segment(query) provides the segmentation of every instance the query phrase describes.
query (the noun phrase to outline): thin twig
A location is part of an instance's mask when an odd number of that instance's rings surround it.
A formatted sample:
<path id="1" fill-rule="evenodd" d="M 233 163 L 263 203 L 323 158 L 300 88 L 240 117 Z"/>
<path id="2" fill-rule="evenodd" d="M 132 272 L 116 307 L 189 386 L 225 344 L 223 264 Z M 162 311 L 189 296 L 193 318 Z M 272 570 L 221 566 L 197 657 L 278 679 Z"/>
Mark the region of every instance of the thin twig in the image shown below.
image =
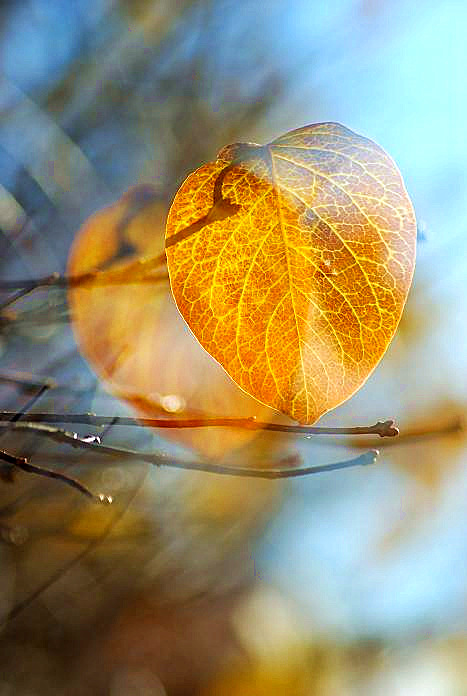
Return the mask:
<path id="1" fill-rule="evenodd" d="M 415 428 L 406 431 L 402 431 L 396 440 L 389 440 L 380 444 L 384 447 L 391 446 L 416 443 L 418 442 L 464 432 L 466 429 L 465 419 L 461 416 L 456 416 L 451 420 L 443 424 L 437 424 L 433 426 L 427 426 Z M 353 447 L 366 448 L 369 446 L 369 441 L 365 439 L 361 440 L 355 441 L 346 444 Z"/>
<path id="2" fill-rule="evenodd" d="M 16 456 L 2 450 L 0 450 L 0 458 L 14 467 L 20 469 L 25 472 L 57 480 L 75 489 L 96 502 L 110 504 L 112 500 L 111 496 L 107 496 L 103 494 L 94 494 L 83 484 L 79 481 L 61 472 L 53 470 L 40 466 L 32 464 L 25 458 Z"/>
<path id="3" fill-rule="evenodd" d="M 4 425 L 3 432 L 0 433 L 0 438 L 18 422 L 24 416 L 28 409 L 35 405 L 40 398 L 47 392 L 50 387 L 50 384 L 44 383 L 39 386 L 38 392 L 31 397 L 23 408 L 23 410 L 11 413 L 7 421 Z M 9 454 L 2 450 L 2 455 L 1 459 L 9 465 L 7 467 L 3 466 L 1 470 L 1 477 L 4 481 L 13 482 L 13 477 L 11 467 L 16 465 L 22 458 L 17 458 Z M 8 457 L 13 457 L 13 460 L 8 461 Z"/>
<path id="4" fill-rule="evenodd" d="M 25 430 L 36 434 L 43 435 L 60 443 L 65 443 L 75 447 L 80 447 L 84 444 L 101 444 L 101 437 L 97 435 L 81 436 L 76 432 L 64 430 L 44 423 L 33 423 L 29 421 L 20 421 L 13 424 L 0 422 L 0 434 L 3 428 L 18 430 Z"/>
<path id="5" fill-rule="evenodd" d="M 25 458 L 17 456 L 0 449 L 0 459 L 5 462 L 13 466 L 17 466 L 22 464 L 27 461 Z"/>
<path id="6" fill-rule="evenodd" d="M 2 326 L 6 328 L 16 327 L 20 322 L 22 326 L 28 326 L 47 327 L 53 324 L 70 323 L 70 315 L 69 308 L 67 303 L 62 303 L 61 306 L 50 307 L 46 305 L 34 310 L 28 310 L 19 312 L 13 311 L 0 315 L 0 321 Z"/>
<path id="7" fill-rule="evenodd" d="M 50 384 L 44 383 L 39 387 L 38 392 L 29 399 L 22 409 L 14 412 L 10 413 L 9 417 L 1 420 L 9 421 L 10 424 L 15 423 L 20 420 L 27 415 L 28 410 L 34 406 L 38 401 L 50 388 Z"/>
<path id="8" fill-rule="evenodd" d="M 298 434 L 303 435 L 377 435 L 381 437 L 393 437 L 398 435 L 399 431 L 393 420 L 380 421 L 370 426 L 344 427 L 327 427 L 283 424 L 258 421 L 255 417 L 247 418 L 197 418 L 185 419 L 179 418 L 161 419 L 103 416 L 89 413 L 82 414 L 33 413 L 28 415 L 28 423 L 41 422 L 53 424 L 58 423 L 71 423 L 91 425 L 99 427 L 111 422 L 116 425 L 129 426 L 141 426 L 166 429 L 177 429 L 217 427 L 227 427 L 250 430 L 257 430 Z M 12 412 L 0 411 L 0 428 L 3 421 L 8 421 Z"/>
<path id="9" fill-rule="evenodd" d="M 66 392 L 66 394 L 70 394 L 82 396 L 95 391 L 96 385 L 96 379 L 86 386 L 77 382 L 71 384 L 61 383 L 50 377 L 46 376 L 41 377 L 24 372 L 8 371 L 6 372 L 0 372 L 0 383 L 11 384 L 16 386 L 24 392 L 30 392 L 46 385 L 50 389 L 54 390 L 54 393 L 61 392 Z"/>
<path id="10" fill-rule="evenodd" d="M 28 373 L 14 371 L 16 372 L 0 372 L 0 382 L 14 384 L 21 387 L 25 391 L 33 390 L 41 388 L 46 385 L 51 389 L 55 389 L 60 387 L 54 379 L 47 377 L 42 378 Z"/>
<path id="11" fill-rule="evenodd" d="M 73 276 L 60 275 L 56 272 L 49 275 L 30 279 L 20 279 L 0 282 L 0 291 L 8 291 L 19 290 L 28 292 L 43 287 L 52 287 L 73 288 L 83 286 L 92 283 L 93 287 L 100 285 L 122 285 L 136 283 L 153 283 L 167 280 L 168 276 L 165 272 L 154 275 L 154 268 L 161 265 L 164 254 L 154 259 L 139 259 L 125 266 L 118 269 L 104 271 L 96 270 Z M 136 272 L 132 277 L 131 272 Z"/>
<path id="12" fill-rule="evenodd" d="M 31 397 L 23 408 L 22 410 L 10 413 L 10 415 L 3 424 L 0 434 L 0 438 L 11 429 L 14 428 L 21 419 L 31 407 L 35 405 L 40 398 L 47 392 L 50 387 L 49 384 L 44 383 L 39 388 L 38 392 Z M 2 470 L 2 478 L 8 480 L 9 480 L 9 474 Z M 2 451 L 3 455 L 3 461 L 7 461 L 5 458 L 7 453 Z M 10 461 L 9 465 L 15 465 L 15 461 Z"/>
<path id="13" fill-rule="evenodd" d="M 0 450 L 0 459 L 13 467 L 18 468 L 26 472 L 58 480 L 74 488 L 95 501 L 108 503 L 112 502 L 111 498 L 102 494 L 94 495 L 88 488 L 78 481 L 63 473 L 52 470 L 32 464 L 24 457 L 13 455 L 3 450 Z M 1 435 L 8 431 L 20 428 L 29 430 L 21 420 L 27 413 L 27 412 L 43 395 L 50 388 L 50 384 L 45 383 L 41 385 L 38 392 L 34 395 L 20 411 L 13 413 L 8 421 L 3 424 Z M 99 437 L 94 436 L 89 440 L 92 442 L 100 441 Z"/>
<path id="14" fill-rule="evenodd" d="M 94 494 L 85 486 L 79 481 L 66 474 L 43 467 L 32 464 L 24 457 L 15 456 L 0 449 L 0 458 L 11 466 L 18 468 L 26 472 L 41 476 L 58 480 L 71 487 L 97 502 L 108 504 L 112 502 L 112 497 L 102 494 Z M 11 413 L 10 416 L 0 429 L 0 437 L 10 430 L 18 429 L 31 430 L 27 427 L 27 423 L 21 420 L 27 413 L 48 390 L 55 387 L 53 380 L 45 380 L 36 384 L 38 390 L 36 394 L 32 396 L 21 410 Z M 90 442 L 101 442 L 99 437 L 94 435 L 87 439 Z M 43 428 L 43 425 L 35 428 L 36 433 L 38 428 Z M 112 422 L 108 424 L 109 427 L 114 424 Z M 84 443 L 86 438 L 82 438 Z M 69 434 L 73 437 L 73 433 Z"/>
<path id="15" fill-rule="evenodd" d="M 4 301 L 0 303 L 0 313 L 7 308 L 12 304 L 13 304 L 20 299 L 26 296 L 31 292 L 31 288 L 25 288 L 23 287 L 16 292 L 11 296 Z"/>
<path id="16" fill-rule="evenodd" d="M 31 494 L 35 489 L 29 489 L 27 493 L 19 496 L 15 500 L 0 508 L 0 515 L 4 516 L 13 514 L 18 507 L 18 506 L 24 504 L 27 499 L 30 498 Z M 93 440 L 102 442 L 102 440 L 110 431 L 114 423 L 110 423 L 104 427 L 98 437 L 92 436 Z M 12 473 L 13 467 L 9 466 L 10 467 L 5 467 L 6 469 L 3 476 L 7 482 L 12 482 L 13 478 Z M 65 465 L 67 469 L 77 465 L 77 457 L 71 463 L 69 457 L 66 460 Z M 84 451 L 82 449 L 78 456 L 78 457 L 84 455 Z M 37 487 L 37 491 L 39 492 L 39 487 Z"/>
<path id="17" fill-rule="evenodd" d="M 372 450 L 352 459 L 323 465 L 291 468 L 289 460 L 287 468 L 255 468 L 226 466 L 214 463 L 182 460 L 168 456 L 162 452 L 149 453 L 136 450 L 113 447 L 100 444 L 96 436 L 81 437 L 76 433 L 63 430 L 44 424 L 36 424 L 26 421 L 21 421 L 14 424 L 6 424 L 11 428 L 31 431 L 43 436 L 51 438 L 75 447 L 91 450 L 95 453 L 119 458 L 143 460 L 154 465 L 224 475 L 270 479 L 289 478 L 374 463 L 378 454 L 378 450 Z M 0 430 L 3 425 L 0 421 Z"/>

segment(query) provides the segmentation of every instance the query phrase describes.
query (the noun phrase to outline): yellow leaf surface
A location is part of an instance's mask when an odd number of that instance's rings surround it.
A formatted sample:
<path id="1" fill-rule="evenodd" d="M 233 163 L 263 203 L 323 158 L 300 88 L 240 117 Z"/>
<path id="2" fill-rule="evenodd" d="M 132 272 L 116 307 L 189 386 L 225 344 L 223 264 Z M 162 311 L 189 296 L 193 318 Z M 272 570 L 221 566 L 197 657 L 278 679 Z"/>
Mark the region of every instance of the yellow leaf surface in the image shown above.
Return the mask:
<path id="1" fill-rule="evenodd" d="M 166 206 L 155 198 L 149 187 L 138 187 L 127 192 L 120 200 L 89 218 L 77 234 L 68 260 L 68 274 L 72 276 L 101 271 L 85 283 L 69 289 L 69 299 L 74 333 L 82 353 L 111 392 L 129 403 L 141 417 L 244 417 L 255 416 L 262 420 L 270 420 L 275 414 L 239 389 L 212 358 L 200 346 L 177 311 L 167 279 L 148 281 L 148 273 L 160 276 L 167 274 L 165 264 L 151 263 L 163 253 Z M 218 457 L 245 443 L 257 434 L 253 431 L 218 428 L 160 431 L 160 433 L 205 455 Z M 110 282 L 115 279 L 122 281 L 117 284 Z"/>
<path id="2" fill-rule="evenodd" d="M 185 180 L 174 199 L 167 221 L 166 249 L 172 289 L 178 308 L 200 343 L 247 393 L 302 423 L 311 423 L 352 395 L 364 383 L 384 353 L 395 332 L 411 283 L 415 263 L 416 223 L 413 209 L 396 164 L 378 145 L 338 124 L 328 123 L 303 127 L 280 137 L 268 145 L 236 144 L 222 149 L 216 161 L 200 167 Z"/>

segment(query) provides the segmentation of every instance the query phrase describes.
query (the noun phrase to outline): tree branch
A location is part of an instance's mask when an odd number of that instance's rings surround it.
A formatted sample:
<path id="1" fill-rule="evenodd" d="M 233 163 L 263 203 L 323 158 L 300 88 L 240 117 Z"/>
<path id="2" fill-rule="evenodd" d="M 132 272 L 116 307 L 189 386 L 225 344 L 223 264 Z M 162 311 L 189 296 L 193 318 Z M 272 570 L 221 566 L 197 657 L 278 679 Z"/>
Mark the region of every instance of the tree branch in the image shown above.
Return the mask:
<path id="1" fill-rule="evenodd" d="M 5 430 L 8 430 L 10 426 L 20 420 L 26 415 L 28 410 L 34 406 L 41 398 L 52 386 L 48 383 L 44 383 L 39 386 L 37 393 L 32 396 L 22 408 L 21 410 L 10 412 L 8 416 L 4 418 L 0 415 L 1 420 L 8 421 L 5 423 L 3 423 Z"/>
<path id="2" fill-rule="evenodd" d="M 96 386 L 96 379 L 87 386 L 79 382 L 72 384 L 61 383 L 50 377 L 46 376 L 37 376 L 29 373 L 18 371 L 8 371 L 6 372 L 0 372 L 0 383 L 12 384 L 16 386 L 26 393 L 36 390 L 44 386 L 46 386 L 55 392 L 64 392 L 75 395 L 85 395 L 95 390 Z M 75 355 L 75 350 L 72 354 Z"/>
<path id="3" fill-rule="evenodd" d="M 16 456 L 2 450 L 0 450 L 0 458 L 13 467 L 20 469 L 25 472 L 57 480 L 77 490 L 82 494 L 96 502 L 108 504 L 112 503 L 112 497 L 101 494 L 95 495 L 84 485 L 79 481 L 61 472 L 35 465 L 28 462 L 27 458 Z"/>
<path id="4" fill-rule="evenodd" d="M 18 300 L 24 297 L 30 293 L 32 289 L 26 287 L 22 287 L 22 288 L 18 290 L 11 296 L 4 301 L 0 303 L 0 313 Z"/>
<path id="5" fill-rule="evenodd" d="M 423 440 L 431 439 L 464 432 L 466 427 L 465 420 L 462 416 L 457 416 L 445 423 L 413 428 L 402 432 L 396 440 L 389 440 L 382 443 L 382 446 L 391 446 L 416 443 Z M 357 442 L 352 441 L 351 447 L 365 448 L 369 446 L 369 441 L 364 439 Z"/>
<path id="6" fill-rule="evenodd" d="M 40 378 L 28 373 L 14 371 L 16 372 L 0 372 L 0 382 L 13 384 L 21 387 L 25 391 L 35 390 L 46 386 L 50 389 L 56 389 L 60 386 L 53 378 L 47 377 Z M 73 387 L 66 387 L 72 391 L 74 391 Z"/>
<path id="7" fill-rule="evenodd" d="M 95 436 L 81 437 L 76 433 L 63 430 L 42 423 L 38 424 L 26 421 L 20 421 L 15 423 L 4 424 L 16 430 L 27 430 L 72 446 L 90 450 L 95 453 L 119 458 L 143 460 L 153 465 L 225 475 L 269 479 L 290 478 L 374 463 L 378 454 L 378 450 L 372 450 L 352 459 L 323 465 L 290 468 L 290 464 L 297 461 L 297 455 L 279 461 L 280 468 L 255 468 L 226 466 L 208 462 L 187 461 L 171 457 L 162 452 L 149 453 L 136 450 L 113 447 L 100 444 L 99 438 Z M 0 422 L 0 429 L 4 426 Z"/>
<path id="8" fill-rule="evenodd" d="M 379 421 L 370 426 L 344 427 L 330 427 L 293 425 L 258 421 L 255 417 L 247 418 L 196 418 L 184 419 L 180 418 L 162 419 L 102 416 L 89 413 L 81 414 L 30 413 L 28 417 L 28 422 L 33 423 L 41 422 L 54 424 L 59 423 L 73 423 L 97 426 L 103 426 L 111 422 L 116 425 L 129 426 L 140 426 L 165 429 L 178 429 L 216 427 L 228 427 L 241 429 L 291 433 L 302 435 L 377 435 L 381 437 L 394 437 L 398 435 L 399 431 L 393 420 Z M 10 419 L 12 412 L 0 411 L 0 428 L 3 422 Z"/>
<path id="9" fill-rule="evenodd" d="M 153 274 L 154 268 L 162 265 L 165 260 L 165 253 L 153 259 L 138 259 L 118 269 L 102 271 L 96 270 L 74 276 L 61 275 L 56 272 L 49 275 L 30 279 L 20 279 L 0 282 L 0 292 L 18 290 L 25 294 L 41 287 L 52 287 L 73 288 L 82 286 L 92 283 L 93 287 L 99 285 L 105 286 L 110 285 L 123 285 L 137 282 L 150 283 L 165 281 L 169 276 L 165 273 Z M 128 275 L 135 273 L 134 277 Z M 11 304 L 9 299 L 6 304 Z M 12 301 L 20 298 L 15 297 Z"/>

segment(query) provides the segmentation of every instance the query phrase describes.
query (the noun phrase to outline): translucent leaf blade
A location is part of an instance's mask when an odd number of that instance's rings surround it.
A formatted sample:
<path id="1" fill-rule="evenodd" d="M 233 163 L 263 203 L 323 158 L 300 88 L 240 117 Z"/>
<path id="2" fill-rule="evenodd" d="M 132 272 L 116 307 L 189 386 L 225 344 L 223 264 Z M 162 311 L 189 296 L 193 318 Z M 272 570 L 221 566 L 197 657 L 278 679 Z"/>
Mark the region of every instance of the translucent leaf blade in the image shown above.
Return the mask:
<path id="1" fill-rule="evenodd" d="M 384 353 L 396 330 L 411 282 L 415 260 L 416 224 L 412 206 L 396 164 L 377 145 L 337 124 L 320 124 L 296 130 L 263 147 L 237 144 L 223 149 L 216 162 L 205 165 L 188 177 L 175 197 L 167 223 L 167 256 L 172 289 L 177 306 L 201 344 L 243 389 L 259 400 L 301 422 L 311 423 L 354 393 L 368 377 Z"/>

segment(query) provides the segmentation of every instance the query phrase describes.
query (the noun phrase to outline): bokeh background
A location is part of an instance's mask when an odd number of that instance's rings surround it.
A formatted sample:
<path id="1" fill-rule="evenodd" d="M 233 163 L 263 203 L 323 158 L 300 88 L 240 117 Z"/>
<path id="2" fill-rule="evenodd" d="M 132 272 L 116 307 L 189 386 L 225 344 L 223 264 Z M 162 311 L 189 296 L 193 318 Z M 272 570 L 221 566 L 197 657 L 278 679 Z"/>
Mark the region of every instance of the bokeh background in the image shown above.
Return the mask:
<path id="1" fill-rule="evenodd" d="M 125 249 L 133 257 L 157 244 L 170 201 L 185 176 L 231 141 L 266 142 L 291 129 L 312 122 L 337 121 L 381 144 L 400 165 L 420 226 L 416 278 L 398 333 L 379 367 L 356 396 L 323 419 L 323 424 L 360 425 L 395 416 L 403 435 L 417 429 L 425 435 L 388 444 L 368 440 L 358 446 L 380 446 L 381 455 L 376 466 L 313 476 L 291 482 L 255 481 L 155 468 L 139 460 L 111 460 L 27 433 L 3 433 L 0 446 L 42 465 L 61 469 L 116 498 L 112 507 L 99 507 L 61 484 L 2 469 L 0 484 L 0 695 L 227 696 L 344 696 L 459 696 L 467 693 L 467 463 L 465 431 L 451 426 L 464 417 L 467 390 L 466 309 L 467 246 L 465 240 L 467 201 L 465 114 L 467 110 L 467 5 L 457 1 L 362 0 L 304 1 L 6 0 L 0 6 L 0 280 L 64 273 L 72 243 L 88 216 L 117 201 L 131 186 L 150 193 L 151 204 Z M 52 378 L 59 386 L 42 392 L 32 410 L 131 414 L 136 397 L 154 398 L 141 389 L 131 400 L 118 398 L 100 371 L 98 377 L 77 349 L 65 290 L 47 287 L 7 305 L 11 292 L 0 295 L 0 405 L 3 410 L 23 409 L 41 390 L 42 379 Z M 221 435 L 233 465 L 272 464 L 286 453 L 298 453 L 305 464 L 322 463 L 356 455 L 356 442 L 268 436 L 235 442 L 235 433 Z M 189 343 L 177 352 L 178 337 L 146 297 L 140 314 L 162 339 L 149 366 L 155 376 L 175 370 L 182 406 L 185 389 L 194 391 Z M 212 457 L 213 432 L 200 441 L 166 439 L 159 430 L 111 427 L 104 434 L 106 443 L 187 457 Z M 138 290 L 129 285 L 125 313 L 136 301 Z M 116 307 L 123 288 L 112 289 L 106 297 Z M 106 218 L 91 229 L 98 240 Z M 223 401 L 209 406 L 219 416 Z"/>

